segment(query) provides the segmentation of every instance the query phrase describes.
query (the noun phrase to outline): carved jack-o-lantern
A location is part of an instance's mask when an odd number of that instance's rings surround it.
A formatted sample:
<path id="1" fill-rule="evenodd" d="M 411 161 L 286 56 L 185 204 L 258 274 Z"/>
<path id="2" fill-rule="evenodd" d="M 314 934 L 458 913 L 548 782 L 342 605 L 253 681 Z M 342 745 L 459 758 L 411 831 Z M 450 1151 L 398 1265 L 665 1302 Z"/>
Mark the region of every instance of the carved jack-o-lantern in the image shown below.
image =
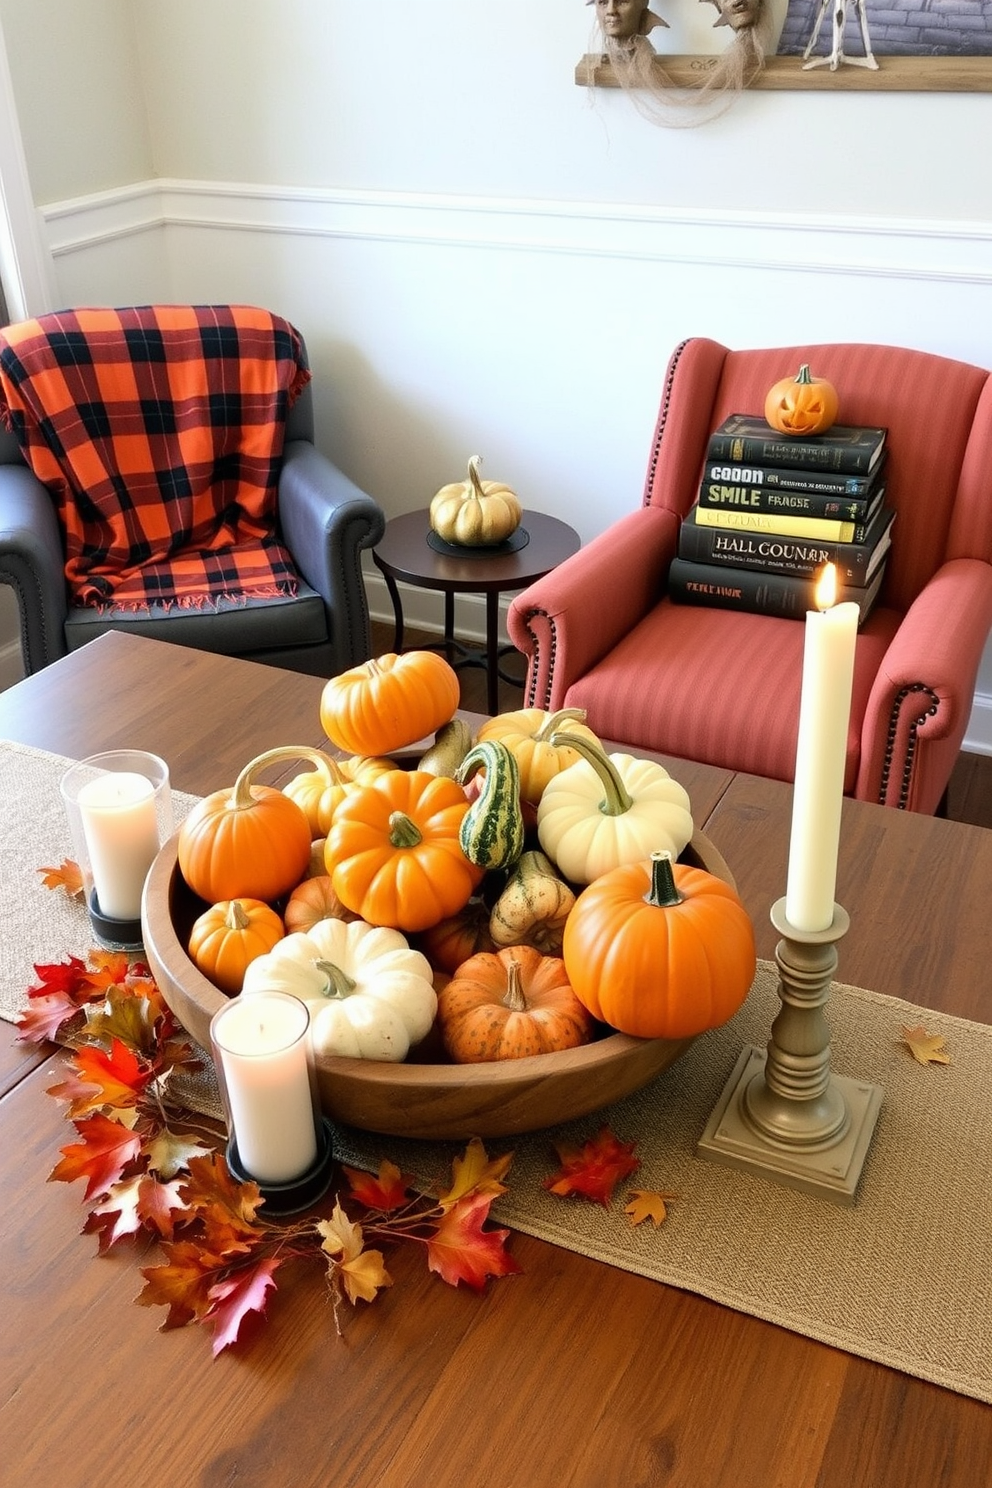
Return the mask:
<path id="1" fill-rule="evenodd" d="M 811 376 L 809 364 L 803 364 L 795 378 L 787 378 L 775 383 L 766 396 L 764 412 L 767 421 L 775 430 L 788 435 L 810 435 L 824 432 L 834 424 L 838 411 L 838 396 L 835 388 L 827 379 Z"/>

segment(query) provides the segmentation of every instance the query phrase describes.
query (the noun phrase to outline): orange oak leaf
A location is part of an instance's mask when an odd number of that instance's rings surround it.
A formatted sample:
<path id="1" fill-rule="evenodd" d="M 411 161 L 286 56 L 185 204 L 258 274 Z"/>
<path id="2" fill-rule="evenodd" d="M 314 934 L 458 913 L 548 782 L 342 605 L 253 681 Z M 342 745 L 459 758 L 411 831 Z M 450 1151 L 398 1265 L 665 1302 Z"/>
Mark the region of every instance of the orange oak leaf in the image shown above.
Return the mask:
<path id="1" fill-rule="evenodd" d="M 82 1177 L 87 1179 L 85 1199 L 104 1194 L 120 1179 L 125 1168 L 140 1153 L 140 1138 L 120 1123 L 98 1113 L 73 1122 L 83 1141 L 61 1148 L 63 1157 L 49 1176 L 49 1180 L 70 1182 Z"/>
<path id="2" fill-rule="evenodd" d="M 952 1062 L 951 1057 L 944 1049 L 945 1038 L 940 1035 L 931 1035 L 920 1025 L 912 1028 L 903 1027 L 903 1037 L 915 1060 L 924 1065 L 932 1063 L 948 1064 Z"/>
<path id="3" fill-rule="evenodd" d="M 429 1268 L 455 1287 L 462 1280 L 474 1290 L 481 1291 L 488 1276 L 498 1277 L 519 1273 L 522 1268 L 504 1248 L 510 1231 L 506 1229 L 483 1230 L 492 1201 L 489 1195 L 473 1193 L 459 1200 L 444 1214 L 427 1244 Z"/>
<path id="4" fill-rule="evenodd" d="M 473 1193 L 485 1194 L 494 1198 L 507 1191 L 507 1187 L 502 1181 L 512 1162 L 513 1154 L 509 1153 L 493 1160 L 489 1159 L 480 1139 L 472 1138 L 463 1156 L 454 1158 L 452 1164 L 452 1187 L 440 1196 L 439 1203 L 446 1210 L 452 1207 L 461 1198 Z"/>
<path id="5" fill-rule="evenodd" d="M 51 889 L 63 888 L 71 898 L 82 894 L 83 890 L 82 874 L 77 863 L 70 859 L 63 859 L 59 867 L 43 867 L 36 871 L 41 875 L 44 887 Z"/>
<path id="6" fill-rule="evenodd" d="M 562 1196 L 577 1195 L 608 1208 L 617 1182 L 635 1172 L 640 1166 L 640 1160 L 632 1155 L 636 1142 L 624 1143 L 619 1141 L 608 1127 L 603 1127 L 595 1137 L 589 1140 L 579 1149 L 555 1144 L 562 1164 L 557 1174 L 543 1181 L 543 1186 L 552 1193 Z"/>
<path id="7" fill-rule="evenodd" d="M 667 1204 L 678 1196 L 668 1192 L 657 1192 L 637 1189 L 631 1190 L 628 1196 L 629 1200 L 624 1211 L 630 1217 L 632 1226 L 636 1227 L 649 1218 L 656 1229 L 667 1217 Z"/>
<path id="8" fill-rule="evenodd" d="M 281 1264 L 279 1257 L 267 1257 L 241 1268 L 233 1275 L 215 1283 L 210 1289 L 211 1308 L 205 1320 L 214 1325 L 212 1352 L 214 1357 L 237 1340 L 241 1325 L 247 1315 L 252 1312 L 263 1313 L 269 1292 L 275 1289 L 273 1274 Z"/>
<path id="9" fill-rule="evenodd" d="M 413 1180 L 401 1173 L 400 1169 L 388 1160 L 382 1160 L 377 1176 L 342 1164 L 342 1169 L 348 1181 L 350 1191 L 355 1198 L 367 1208 L 383 1212 L 389 1212 L 405 1206 L 408 1201 L 408 1190 Z"/>

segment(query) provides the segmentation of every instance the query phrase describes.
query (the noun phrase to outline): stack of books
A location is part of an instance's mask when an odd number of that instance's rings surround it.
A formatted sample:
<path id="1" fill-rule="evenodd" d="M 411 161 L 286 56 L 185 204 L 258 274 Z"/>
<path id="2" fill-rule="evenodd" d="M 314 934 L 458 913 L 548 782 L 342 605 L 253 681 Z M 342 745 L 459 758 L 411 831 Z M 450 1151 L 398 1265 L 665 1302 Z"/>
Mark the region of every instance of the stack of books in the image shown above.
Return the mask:
<path id="1" fill-rule="evenodd" d="M 885 504 L 886 431 L 881 428 L 836 425 L 824 433 L 802 439 L 781 437 L 761 416 L 731 415 L 710 437 L 699 497 L 681 527 L 676 557 L 670 567 L 669 590 L 672 600 L 800 618 L 814 607 L 815 576 L 827 561 L 836 564 L 840 599 L 858 603 L 862 622 L 876 601 L 884 575 L 895 512 Z"/>

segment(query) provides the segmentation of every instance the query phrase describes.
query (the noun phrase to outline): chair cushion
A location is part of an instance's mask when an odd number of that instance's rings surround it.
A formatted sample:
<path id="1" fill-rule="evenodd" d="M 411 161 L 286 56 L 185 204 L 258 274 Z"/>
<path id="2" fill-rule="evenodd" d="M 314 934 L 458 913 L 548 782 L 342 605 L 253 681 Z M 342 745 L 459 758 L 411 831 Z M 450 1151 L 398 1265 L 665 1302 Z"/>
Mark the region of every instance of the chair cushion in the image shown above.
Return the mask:
<path id="1" fill-rule="evenodd" d="M 788 781 L 794 779 L 805 626 L 798 620 L 675 605 L 666 597 L 597 665 L 567 691 L 565 706 L 586 708 L 588 723 L 600 736 L 640 748 Z M 874 677 L 902 617 L 895 611 L 877 607 L 859 632 L 845 775 L 845 791 L 854 790 L 860 756 L 861 726 Z"/>
<path id="2" fill-rule="evenodd" d="M 276 479 L 282 452 L 287 409 L 309 378 L 300 337 L 289 323 L 263 310 L 242 306 L 152 306 L 120 310 L 85 309 L 49 315 L 8 328 L 0 339 L 0 411 L 19 439 L 30 467 L 52 492 L 66 537 L 66 579 L 75 605 L 146 606 L 150 604 L 212 605 L 220 595 L 268 597 L 294 594 L 297 580 L 291 558 L 275 536 Z"/>
<path id="3" fill-rule="evenodd" d="M 326 644 L 329 639 L 325 607 L 321 596 L 301 582 L 297 596 L 257 599 L 237 603 L 220 598 L 209 611 L 152 604 L 141 611 L 119 611 L 111 607 L 82 607 L 69 610 L 65 624 L 66 647 L 72 652 L 108 630 L 122 631 L 229 655 L 249 655 L 264 651 L 301 648 Z"/>

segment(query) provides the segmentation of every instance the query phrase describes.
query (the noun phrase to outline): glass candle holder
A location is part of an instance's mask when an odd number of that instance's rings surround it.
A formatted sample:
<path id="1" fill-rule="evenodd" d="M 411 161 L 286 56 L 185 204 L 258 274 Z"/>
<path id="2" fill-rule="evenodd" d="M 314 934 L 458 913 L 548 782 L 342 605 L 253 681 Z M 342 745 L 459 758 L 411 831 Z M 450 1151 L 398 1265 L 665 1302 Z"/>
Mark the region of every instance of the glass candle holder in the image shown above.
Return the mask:
<path id="1" fill-rule="evenodd" d="M 95 755 L 71 766 L 61 778 L 60 788 L 68 822 L 74 857 L 79 866 L 92 927 L 97 941 L 107 949 L 141 949 L 141 900 L 145 879 L 162 843 L 173 833 L 173 820 L 169 770 L 164 760 L 154 754 L 136 750 L 114 750 Z"/>
<path id="2" fill-rule="evenodd" d="M 295 1213 L 317 1201 L 329 1185 L 332 1159 L 329 1127 L 320 1114 L 306 1003 L 284 992 L 262 990 L 230 999 L 211 1020 L 210 1039 L 229 1132 L 227 1159 L 232 1174 L 241 1181 L 255 1180 L 272 1212 Z"/>

